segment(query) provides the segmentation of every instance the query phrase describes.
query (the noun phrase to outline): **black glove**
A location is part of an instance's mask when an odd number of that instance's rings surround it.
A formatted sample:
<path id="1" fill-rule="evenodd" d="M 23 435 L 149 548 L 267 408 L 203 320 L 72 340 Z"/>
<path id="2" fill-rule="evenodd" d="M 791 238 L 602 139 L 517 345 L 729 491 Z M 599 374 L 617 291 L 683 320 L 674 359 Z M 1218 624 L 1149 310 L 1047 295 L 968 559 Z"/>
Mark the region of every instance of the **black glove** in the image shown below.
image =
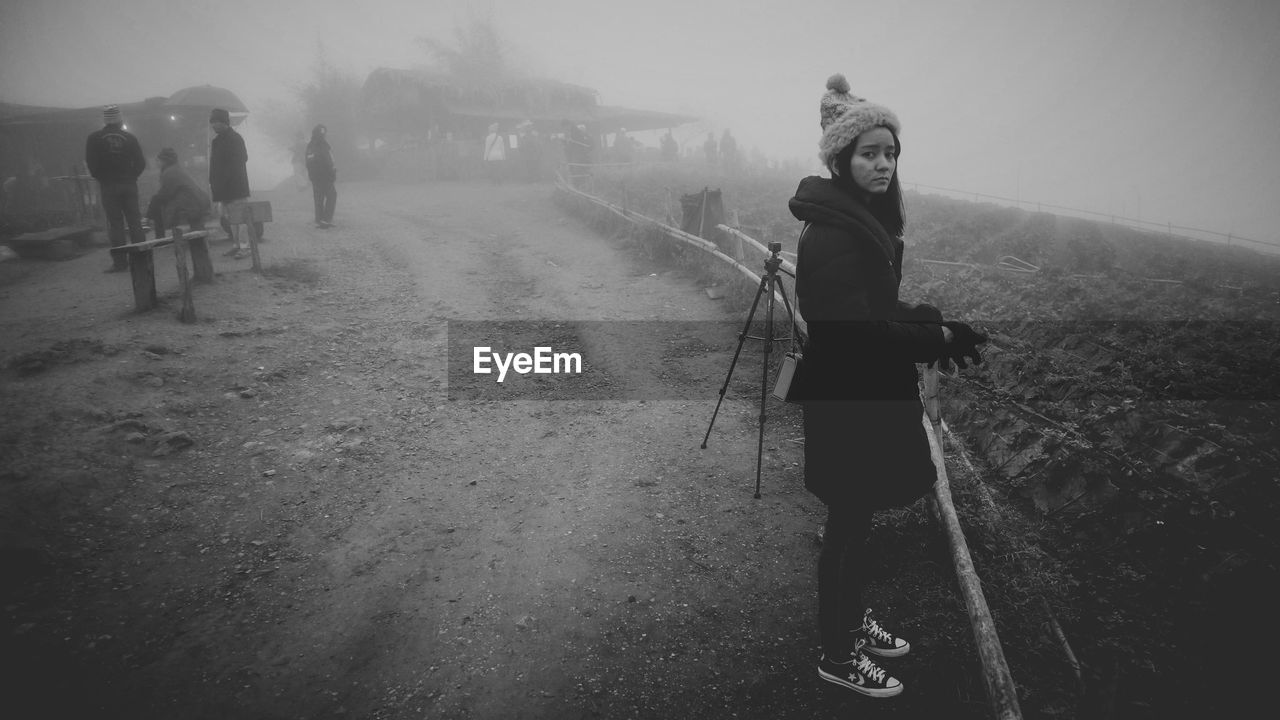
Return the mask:
<path id="1" fill-rule="evenodd" d="M 954 361 L 960 369 L 967 369 L 966 358 L 970 359 L 975 366 L 982 363 L 982 358 L 978 350 L 977 346 L 988 341 L 988 336 L 975 330 L 966 323 L 954 321 L 946 321 L 941 324 L 952 331 L 952 340 L 944 346 L 943 354 L 940 358 L 940 367 L 946 371 L 948 361 Z"/>

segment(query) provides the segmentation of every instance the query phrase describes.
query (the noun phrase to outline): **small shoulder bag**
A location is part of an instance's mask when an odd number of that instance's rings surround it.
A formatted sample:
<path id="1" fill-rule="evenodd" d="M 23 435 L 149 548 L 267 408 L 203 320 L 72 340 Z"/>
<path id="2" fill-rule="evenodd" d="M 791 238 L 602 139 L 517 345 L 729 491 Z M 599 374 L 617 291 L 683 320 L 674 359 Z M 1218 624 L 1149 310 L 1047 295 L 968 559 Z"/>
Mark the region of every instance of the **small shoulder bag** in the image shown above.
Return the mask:
<path id="1" fill-rule="evenodd" d="M 791 314 L 789 348 L 782 360 L 772 393 L 774 397 L 785 402 L 798 403 L 803 400 L 800 390 L 803 377 L 803 353 L 797 342 L 798 330 L 795 320 L 794 314 Z M 800 236 L 801 240 L 810 226 L 807 222 Z"/>

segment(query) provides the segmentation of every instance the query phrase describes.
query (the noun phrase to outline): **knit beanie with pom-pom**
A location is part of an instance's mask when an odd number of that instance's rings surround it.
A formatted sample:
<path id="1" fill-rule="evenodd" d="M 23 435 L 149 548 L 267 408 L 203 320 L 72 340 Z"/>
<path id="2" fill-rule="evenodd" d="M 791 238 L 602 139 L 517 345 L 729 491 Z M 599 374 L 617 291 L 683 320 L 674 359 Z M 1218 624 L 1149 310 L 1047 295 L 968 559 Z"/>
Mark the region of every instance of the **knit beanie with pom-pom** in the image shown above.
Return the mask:
<path id="1" fill-rule="evenodd" d="M 837 73 L 829 78 L 826 85 L 827 89 L 820 102 L 820 122 L 823 132 L 819 145 L 819 158 L 826 167 L 834 157 L 861 134 L 875 127 L 887 127 L 894 133 L 895 137 L 899 135 L 901 126 L 897 116 L 887 108 L 850 94 L 850 85 L 842 74 Z"/>

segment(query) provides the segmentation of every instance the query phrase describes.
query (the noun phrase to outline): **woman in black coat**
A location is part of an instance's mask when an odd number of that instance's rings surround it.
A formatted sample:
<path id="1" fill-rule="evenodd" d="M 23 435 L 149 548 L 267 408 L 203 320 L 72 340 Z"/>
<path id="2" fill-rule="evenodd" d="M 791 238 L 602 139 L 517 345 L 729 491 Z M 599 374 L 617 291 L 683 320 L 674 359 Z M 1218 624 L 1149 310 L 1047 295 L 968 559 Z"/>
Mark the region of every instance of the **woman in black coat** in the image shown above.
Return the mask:
<path id="1" fill-rule="evenodd" d="M 313 191 L 315 223 L 318 228 L 331 228 L 336 202 L 336 168 L 330 146 L 326 139 L 327 129 L 325 125 L 319 124 L 313 128 L 311 139 L 305 150 L 305 163 Z"/>
<path id="2" fill-rule="evenodd" d="M 873 511 L 912 503 L 929 491 L 936 477 L 922 420 L 915 363 L 950 358 L 980 362 L 976 346 L 987 339 L 963 323 L 945 322 L 937 309 L 927 305 L 910 306 L 897 299 L 902 269 L 904 212 L 897 172 L 900 123 L 891 110 L 851 95 L 843 75 L 832 76 L 821 104 L 820 157 L 833 177 L 804 177 L 789 205 L 794 216 L 806 224 L 799 241 L 796 277 L 797 302 L 810 336 L 804 351 L 803 397 L 806 487 L 829 507 L 819 570 L 819 626 L 824 653 L 819 665 L 819 677 L 869 696 L 886 697 L 901 693 L 903 685 L 876 665 L 868 656 L 895 657 L 908 653 L 909 643 L 884 629 L 861 600 L 866 540 Z"/>

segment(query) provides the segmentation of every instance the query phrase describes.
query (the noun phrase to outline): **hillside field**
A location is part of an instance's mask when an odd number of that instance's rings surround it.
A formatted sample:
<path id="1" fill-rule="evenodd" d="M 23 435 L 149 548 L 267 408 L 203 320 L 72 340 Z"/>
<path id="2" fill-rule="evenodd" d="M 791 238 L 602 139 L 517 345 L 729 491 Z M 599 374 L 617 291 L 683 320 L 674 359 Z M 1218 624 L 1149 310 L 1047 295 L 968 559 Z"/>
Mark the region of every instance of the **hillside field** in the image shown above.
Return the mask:
<path id="1" fill-rule="evenodd" d="M 1240 638 L 1277 638 L 1275 573 L 1280 544 L 1273 520 L 1280 511 L 1277 409 L 1280 389 L 1280 256 L 1113 225 L 908 191 L 902 299 L 935 304 L 947 317 L 969 321 L 990 334 L 983 366 L 944 379 L 944 417 L 978 466 L 976 485 L 955 490 L 980 500 L 965 504 L 965 527 L 985 578 L 1003 583 L 991 592 L 1020 596 L 1011 605 L 1035 609 L 1041 597 L 1052 607 L 1084 667 L 1086 697 L 1122 717 L 1171 717 L 1170 712 L 1232 708 L 1237 691 L 1223 694 L 1213 684 L 1228 676 L 1247 684 L 1264 670 L 1236 657 Z M 638 171 L 598 172 L 587 191 L 633 211 L 680 228 L 683 196 L 720 190 L 725 222 L 764 242 L 777 241 L 793 253 L 800 226 L 786 208 L 799 178 L 762 175 L 715 177 L 704 168 L 670 166 Z M 999 267 L 1009 257 L 1031 273 Z M 1038 670 L 1013 667 L 1015 678 Z"/>

